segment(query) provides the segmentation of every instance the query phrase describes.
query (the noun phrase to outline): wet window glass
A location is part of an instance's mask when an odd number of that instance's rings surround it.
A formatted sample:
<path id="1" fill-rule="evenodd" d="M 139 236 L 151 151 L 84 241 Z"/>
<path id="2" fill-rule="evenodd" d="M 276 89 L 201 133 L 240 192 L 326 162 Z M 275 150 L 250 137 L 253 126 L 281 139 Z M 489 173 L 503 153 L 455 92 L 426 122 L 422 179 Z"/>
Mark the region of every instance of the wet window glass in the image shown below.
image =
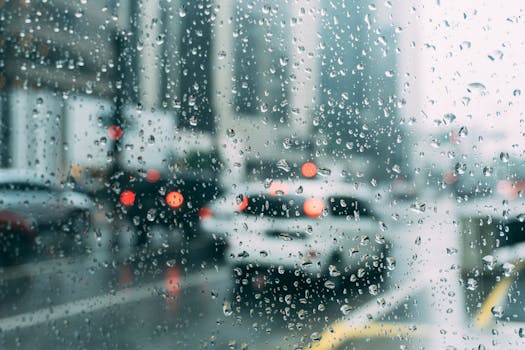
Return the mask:
<path id="1" fill-rule="evenodd" d="M 525 119 L 524 115 L 525 47 L 525 4 L 519 1 L 263 0 L 0 0 L 0 349 L 371 349 L 525 349 L 524 261 L 525 257 Z"/>

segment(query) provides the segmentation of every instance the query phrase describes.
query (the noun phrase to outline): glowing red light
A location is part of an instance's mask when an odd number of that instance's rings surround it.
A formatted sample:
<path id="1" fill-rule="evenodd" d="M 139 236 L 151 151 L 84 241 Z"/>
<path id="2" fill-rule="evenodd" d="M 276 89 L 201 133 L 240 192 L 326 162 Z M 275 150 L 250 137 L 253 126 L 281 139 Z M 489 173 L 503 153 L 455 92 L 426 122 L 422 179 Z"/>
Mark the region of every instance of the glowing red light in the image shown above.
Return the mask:
<path id="1" fill-rule="evenodd" d="M 321 216 L 322 213 L 324 208 L 324 201 L 317 199 L 313 198 L 309 198 L 304 202 L 303 206 L 303 210 L 306 215 L 313 218 Z"/>
<path id="2" fill-rule="evenodd" d="M 111 125 L 108 129 L 108 135 L 111 140 L 117 140 L 121 138 L 123 134 L 122 130 L 119 126 L 115 125 Z"/>
<path id="3" fill-rule="evenodd" d="M 242 201 L 241 199 L 240 204 L 237 205 L 237 209 L 240 211 L 242 211 L 246 209 L 248 205 L 248 197 L 244 195 L 240 195 L 238 198 L 239 200 L 241 196 L 242 197 Z"/>
<path id="4" fill-rule="evenodd" d="M 132 206 L 134 203 L 136 196 L 134 192 L 129 190 L 124 190 L 120 195 L 120 202 L 125 206 Z"/>
<path id="5" fill-rule="evenodd" d="M 314 177 L 317 173 L 317 166 L 312 162 L 307 162 L 302 165 L 301 170 L 302 173 L 304 177 L 310 178 Z"/>
<path id="6" fill-rule="evenodd" d="M 180 192 L 176 191 L 171 191 L 166 195 L 165 200 L 166 204 L 172 208 L 178 208 L 182 205 L 184 201 L 184 197 L 183 196 Z"/>
<path id="7" fill-rule="evenodd" d="M 160 173 L 158 170 L 154 169 L 149 169 L 146 174 L 146 181 L 150 183 L 156 183 L 160 178 Z"/>
<path id="8" fill-rule="evenodd" d="M 176 296 L 180 293 L 181 288 L 180 284 L 181 280 L 179 271 L 177 268 L 173 267 L 174 268 L 169 268 L 166 273 L 166 276 L 164 281 L 168 297 L 168 301 L 173 301 Z"/>
<path id="9" fill-rule="evenodd" d="M 209 218 L 213 216 L 213 214 L 212 210 L 206 207 L 202 207 L 198 212 L 199 218 L 204 219 Z"/>

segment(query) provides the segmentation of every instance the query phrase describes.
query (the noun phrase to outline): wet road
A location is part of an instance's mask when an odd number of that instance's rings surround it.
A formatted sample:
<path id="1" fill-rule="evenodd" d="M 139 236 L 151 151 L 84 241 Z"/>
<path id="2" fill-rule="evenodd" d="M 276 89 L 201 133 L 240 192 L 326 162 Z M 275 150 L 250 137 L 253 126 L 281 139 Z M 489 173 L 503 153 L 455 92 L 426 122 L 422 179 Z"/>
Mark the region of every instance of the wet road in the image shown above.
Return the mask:
<path id="1" fill-rule="evenodd" d="M 125 243 L 115 252 L 110 226 L 100 228 L 101 234 L 91 236 L 89 253 L 68 258 L 48 259 L 0 271 L 0 279 L 3 292 L 0 307 L 0 348 L 34 349 L 39 348 L 66 349 L 76 348 L 95 349 L 194 349 L 198 348 L 237 349 L 293 349 L 300 348 L 312 341 L 329 325 L 338 320 L 349 310 L 358 310 L 364 305 L 376 305 L 386 290 L 395 290 L 430 265 L 435 265 L 451 242 L 442 235 L 451 228 L 452 216 L 440 215 L 449 209 L 445 203 L 438 203 L 439 212 L 416 213 L 404 210 L 397 218 L 389 213 L 388 230 L 384 235 L 395 241 L 391 255 L 397 258 L 397 268 L 390 272 L 378 295 L 372 295 L 364 288 L 338 286 L 336 290 L 329 290 L 320 285 L 311 288 L 307 286 L 296 293 L 262 293 L 260 297 L 237 301 L 232 290 L 233 285 L 231 267 L 205 257 L 202 242 L 193 242 L 182 250 L 193 254 L 181 255 L 157 254 L 158 249 L 152 249 L 148 255 L 132 256 Z M 431 287 L 451 290 L 442 277 L 447 275 L 450 281 L 457 281 L 448 259 L 446 268 Z M 437 296 L 429 299 L 434 305 L 445 304 L 449 305 L 452 299 Z M 432 321 L 439 323 L 451 323 L 450 315 L 440 319 L 439 313 Z M 428 310 L 420 307 L 417 312 L 424 315 Z M 386 208 L 390 212 L 398 208 Z M 425 297 L 417 297 L 421 302 Z"/>

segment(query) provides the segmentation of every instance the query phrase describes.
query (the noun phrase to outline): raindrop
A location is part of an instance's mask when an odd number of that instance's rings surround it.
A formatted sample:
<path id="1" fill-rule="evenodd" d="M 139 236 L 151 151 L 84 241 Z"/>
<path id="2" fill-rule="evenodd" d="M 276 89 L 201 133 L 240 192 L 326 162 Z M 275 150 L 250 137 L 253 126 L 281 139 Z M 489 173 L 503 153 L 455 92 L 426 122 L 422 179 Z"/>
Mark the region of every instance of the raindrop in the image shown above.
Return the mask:
<path id="1" fill-rule="evenodd" d="M 389 228 L 387 226 L 384 222 L 380 221 L 379 222 L 379 226 L 380 230 L 384 232 L 385 231 Z"/>
<path id="2" fill-rule="evenodd" d="M 490 177 L 491 176 L 493 172 L 493 168 L 491 167 L 485 166 L 483 169 L 483 175 L 487 177 Z"/>
<path id="3" fill-rule="evenodd" d="M 185 7 L 181 7 L 179 10 L 179 15 L 181 18 L 186 16 L 187 12 L 186 14 L 186 10 Z"/>
<path id="4" fill-rule="evenodd" d="M 494 50 L 488 54 L 488 57 L 491 61 L 500 60 L 502 59 L 504 55 L 502 51 L 498 50 Z"/>
<path id="5" fill-rule="evenodd" d="M 396 259 L 392 257 L 388 257 L 386 258 L 387 268 L 390 270 L 394 270 L 396 266 Z"/>
<path id="6" fill-rule="evenodd" d="M 468 130 L 466 126 L 462 126 L 459 130 L 458 134 L 460 137 L 464 137 L 468 136 Z"/>
<path id="7" fill-rule="evenodd" d="M 415 212 L 417 213 L 421 213 L 425 212 L 426 208 L 426 204 L 418 201 L 417 201 L 412 204 L 411 203 L 410 209 Z"/>
<path id="8" fill-rule="evenodd" d="M 392 167 L 392 171 L 398 174 L 402 173 L 401 172 L 400 166 L 396 164 Z"/>
<path id="9" fill-rule="evenodd" d="M 368 289 L 370 294 L 373 295 L 377 295 L 378 293 L 378 286 L 375 284 L 371 284 Z"/>
<path id="10" fill-rule="evenodd" d="M 455 121 L 456 119 L 456 118 L 455 114 L 451 113 L 446 113 L 448 114 L 445 114 L 443 118 L 446 123 L 451 123 Z"/>
<path id="11" fill-rule="evenodd" d="M 336 266 L 334 265 L 329 265 L 329 273 L 331 277 L 337 277 L 341 275 L 342 274 L 338 271 Z"/>
<path id="12" fill-rule="evenodd" d="M 265 250 L 261 250 L 259 253 L 261 257 L 267 257 L 269 255 L 267 251 Z"/>
<path id="13" fill-rule="evenodd" d="M 234 129 L 230 129 L 232 128 L 228 129 L 227 129 L 226 133 L 228 137 L 233 137 L 235 136 L 235 132 Z"/>
<path id="14" fill-rule="evenodd" d="M 325 287 L 329 289 L 335 289 L 336 286 L 334 282 L 330 280 L 326 280 L 324 284 Z"/>
<path id="15" fill-rule="evenodd" d="M 518 215 L 517 218 L 519 222 L 525 222 L 525 213 L 522 213 Z"/>
<path id="16" fill-rule="evenodd" d="M 198 122 L 197 117 L 195 116 L 191 116 L 189 119 L 189 124 L 192 126 L 197 126 Z"/>
<path id="17" fill-rule="evenodd" d="M 318 168 L 318 174 L 324 176 L 329 176 L 331 174 L 331 170 L 326 168 Z"/>
<path id="18" fill-rule="evenodd" d="M 513 91 L 513 96 L 519 96 L 521 95 L 521 91 L 520 89 L 516 89 L 514 90 Z"/>
<path id="19" fill-rule="evenodd" d="M 477 82 L 475 82 L 468 84 L 468 86 L 467 91 L 471 93 L 476 91 L 483 95 L 485 93 L 486 89 L 485 85 L 481 83 Z"/>
<path id="20" fill-rule="evenodd" d="M 225 316 L 231 316 L 233 312 L 231 307 L 231 303 L 227 301 L 224 301 L 223 304 L 223 312 Z"/>
<path id="21" fill-rule="evenodd" d="M 491 309 L 492 314 L 497 318 L 501 318 L 503 315 L 503 307 L 499 305 L 495 306 L 494 305 Z"/>
<path id="22" fill-rule="evenodd" d="M 385 244 L 386 242 L 384 235 L 380 234 L 376 234 L 375 237 L 375 242 L 379 244 Z"/>
<path id="23" fill-rule="evenodd" d="M 502 267 L 503 269 L 504 274 L 506 277 L 510 277 L 515 270 L 515 265 L 507 262 L 505 263 L 504 263 Z"/>
<path id="24" fill-rule="evenodd" d="M 394 75 L 394 74 L 393 70 L 389 70 L 385 71 L 385 76 L 388 77 L 393 77 Z"/>
<path id="25" fill-rule="evenodd" d="M 525 337 L 525 333 L 524 329 L 520 327 L 518 331 L 518 334 L 520 338 L 524 338 Z"/>
<path id="26" fill-rule="evenodd" d="M 459 174 L 464 174 L 466 172 L 467 166 L 466 164 L 462 162 L 458 162 L 455 166 L 455 171 Z"/>
<path id="27" fill-rule="evenodd" d="M 278 168 L 286 172 L 289 172 L 291 169 L 289 165 L 285 159 L 279 159 L 276 164 L 277 168 Z"/>
<path id="28" fill-rule="evenodd" d="M 478 282 L 474 279 L 472 278 L 468 278 L 467 283 L 467 289 L 472 291 L 476 290 L 478 286 Z"/>
<path id="29" fill-rule="evenodd" d="M 508 163 L 509 159 L 509 154 L 506 152 L 501 152 L 499 158 L 500 156 L 500 160 L 504 163 Z"/>
<path id="30" fill-rule="evenodd" d="M 488 270 L 493 270 L 495 266 L 496 262 L 496 259 L 491 255 L 487 255 L 482 258 L 483 264 Z"/>
<path id="31" fill-rule="evenodd" d="M 226 58 L 227 54 L 226 51 L 220 50 L 222 51 L 219 51 L 217 55 L 220 61 L 221 60 L 223 59 Z"/>
<path id="32" fill-rule="evenodd" d="M 342 314 L 346 316 L 347 315 L 351 313 L 352 309 L 352 307 L 346 304 L 345 304 L 340 307 L 340 312 L 341 310 Z"/>

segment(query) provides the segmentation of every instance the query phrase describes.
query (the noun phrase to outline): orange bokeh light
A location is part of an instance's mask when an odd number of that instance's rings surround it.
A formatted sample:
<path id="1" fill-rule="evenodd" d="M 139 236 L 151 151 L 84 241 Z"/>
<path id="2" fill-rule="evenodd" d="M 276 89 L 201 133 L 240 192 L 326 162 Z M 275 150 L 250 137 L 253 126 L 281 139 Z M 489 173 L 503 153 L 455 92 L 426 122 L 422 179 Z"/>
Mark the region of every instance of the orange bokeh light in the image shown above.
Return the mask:
<path id="1" fill-rule="evenodd" d="M 124 190 L 120 195 L 120 202 L 125 206 L 132 206 L 134 203 L 136 196 L 134 192 L 129 190 Z"/>
<path id="2" fill-rule="evenodd" d="M 304 177 L 310 178 L 314 177 L 317 173 L 317 166 L 312 162 L 307 162 L 302 165 L 301 170 L 302 173 Z"/>
<path id="3" fill-rule="evenodd" d="M 324 201 L 319 199 L 311 198 L 309 198 L 304 202 L 303 206 L 303 210 L 306 215 L 313 218 L 318 217 L 323 213 L 324 205 Z"/>
<path id="4" fill-rule="evenodd" d="M 182 194 L 180 192 L 176 191 L 172 191 L 167 194 L 165 198 L 166 204 L 172 208 L 179 208 L 184 202 L 184 198 Z"/>

